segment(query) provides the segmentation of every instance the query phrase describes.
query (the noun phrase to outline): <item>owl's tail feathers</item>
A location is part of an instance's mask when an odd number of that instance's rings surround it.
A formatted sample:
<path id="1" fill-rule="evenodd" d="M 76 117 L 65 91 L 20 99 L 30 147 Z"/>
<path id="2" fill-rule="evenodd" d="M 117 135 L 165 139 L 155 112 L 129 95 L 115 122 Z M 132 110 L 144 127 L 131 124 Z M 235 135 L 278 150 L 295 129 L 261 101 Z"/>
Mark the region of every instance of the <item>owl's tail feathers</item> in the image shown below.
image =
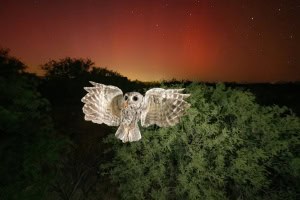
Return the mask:
<path id="1" fill-rule="evenodd" d="M 132 127 L 121 124 L 118 129 L 115 135 L 115 136 L 121 140 L 122 140 L 123 143 L 137 141 L 141 139 L 141 136 L 139 128 L 137 124 Z"/>

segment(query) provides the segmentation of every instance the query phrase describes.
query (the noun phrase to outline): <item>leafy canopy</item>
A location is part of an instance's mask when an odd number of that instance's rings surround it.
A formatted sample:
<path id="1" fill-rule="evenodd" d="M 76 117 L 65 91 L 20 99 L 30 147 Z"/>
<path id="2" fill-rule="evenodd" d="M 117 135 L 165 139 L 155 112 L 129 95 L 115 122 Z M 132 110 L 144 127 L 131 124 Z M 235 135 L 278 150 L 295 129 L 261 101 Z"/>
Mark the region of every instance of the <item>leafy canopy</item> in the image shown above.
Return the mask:
<path id="1" fill-rule="evenodd" d="M 45 199 L 49 191 L 55 173 L 56 163 L 59 159 L 60 153 L 68 140 L 55 136 L 51 118 L 48 116 L 49 104 L 47 100 L 41 97 L 37 90 L 37 77 L 24 72 L 25 66 L 22 62 L 10 56 L 8 50 L 0 50 L 0 110 L 0 158 L 1 162 L 0 169 L 0 199 Z"/>
<path id="2" fill-rule="evenodd" d="M 187 116 L 182 119 L 181 123 L 173 127 L 165 128 L 159 128 L 153 127 L 142 130 L 143 136 L 142 141 L 126 144 L 122 144 L 111 135 L 104 141 L 112 145 L 110 152 L 113 156 L 112 161 L 101 165 L 104 174 L 108 174 L 113 182 L 117 185 L 122 199 L 295 199 L 299 189 L 300 161 L 298 149 L 299 145 L 300 120 L 286 108 L 276 106 L 266 107 L 258 105 L 255 101 L 255 97 L 250 92 L 227 88 L 222 84 L 217 84 L 214 88 L 204 85 L 192 84 L 187 88 L 187 92 L 192 94 L 189 100 L 192 105 Z"/>

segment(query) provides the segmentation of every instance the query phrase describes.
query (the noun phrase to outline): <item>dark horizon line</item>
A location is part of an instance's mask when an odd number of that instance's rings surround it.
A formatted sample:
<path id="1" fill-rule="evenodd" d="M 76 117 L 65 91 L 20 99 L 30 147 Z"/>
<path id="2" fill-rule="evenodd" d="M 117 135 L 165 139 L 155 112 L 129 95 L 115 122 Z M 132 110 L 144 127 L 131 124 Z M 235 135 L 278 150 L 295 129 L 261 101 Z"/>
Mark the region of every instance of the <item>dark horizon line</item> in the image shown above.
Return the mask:
<path id="1" fill-rule="evenodd" d="M 65 59 L 69 59 L 90 60 L 93 64 L 92 68 L 93 67 L 103 69 L 105 69 L 114 73 L 118 73 L 121 77 L 124 77 L 133 82 L 136 81 L 141 82 L 147 84 L 155 83 L 170 82 L 183 82 L 181 83 L 188 82 L 204 83 L 211 84 L 219 83 L 232 84 L 240 84 L 244 85 L 259 84 L 270 84 L 275 85 L 292 84 L 296 84 L 294 85 L 300 84 L 300 80 L 292 81 L 268 81 L 261 81 L 257 82 L 247 81 L 206 81 L 197 80 L 181 79 L 172 78 L 153 81 L 144 81 L 136 79 L 132 79 L 126 76 L 125 76 L 117 71 L 110 69 L 107 67 L 96 66 L 94 62 L 91 58 L 87 57 L 78 57 L 66 56 L 61 58 L 55 59 L 49 58 L 48 61 L 43 64 L 39 64 L 39 68 L 48 62 L 53 61 L 61 61 Z M 17 57 L 13 55 L 9 55 L 12 57 L 22 62 L 25 66 L 25 72 L 28 73 L 36 75 L 38 77 L 45 77 L 45 73 L 42 75 L 38 73 L 31 70 L 29 70 L 30 66 L 23 62 L 22 58 Z M 11 51 L 11 49 L 0 45 L 0 50 L 6 50 L 9 54 Z"/>

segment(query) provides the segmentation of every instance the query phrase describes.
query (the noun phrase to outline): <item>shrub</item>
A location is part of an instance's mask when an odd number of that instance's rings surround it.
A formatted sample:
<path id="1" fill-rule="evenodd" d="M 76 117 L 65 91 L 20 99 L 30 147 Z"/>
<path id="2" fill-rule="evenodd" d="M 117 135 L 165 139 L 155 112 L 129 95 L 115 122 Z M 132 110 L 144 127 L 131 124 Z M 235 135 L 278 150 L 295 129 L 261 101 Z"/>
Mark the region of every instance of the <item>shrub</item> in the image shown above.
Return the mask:
<path id="1" fill-rule="evenodd" d="M 187 88 L 187 92 L 192 94 L 189 100 L 192 105 L 188 113 L 177 126 L 166 128 L 158 128 L 154 126 L 142 129 L 142 141 L 123 144 L 112 135 L 108 136 L 104 142 L 111 144 L 109 151 L 113 156 L 111 161 L 101 165 L 104 174 L 108 174 L 113 182 L 118 186 L 119 193 L 122 199 L 296 199 L 299 191 L 299 179 L 300 169 L 299 146 L 300 119 L 285 107 L 272 106 L 266 107 L 256 104 L 254 95 L 249 92 L 235 89 L 227 88 L 222 84 L 218 84 L 214 87 L 204 85 L 192 84 Z"/>
<path id="2" fill-rule="evenodd" d="M 58 168 L 57 163 L 59 161 L 61 153 L 68 142 L 66 138 L 60 137 L 56 134 L 49 113 L 50 106 L 48 101 L 40 96 L 37 90 L 37 77 L 24 72 L 25 66 L 22 62 L 8 55 L 8 50 L 0 50 L 0 139 L 0 158 L 1 162 L 0 169 L 0 199 L 31 199 L 46 199 L 49 192 L 55 176 L 55 170 Z"/>

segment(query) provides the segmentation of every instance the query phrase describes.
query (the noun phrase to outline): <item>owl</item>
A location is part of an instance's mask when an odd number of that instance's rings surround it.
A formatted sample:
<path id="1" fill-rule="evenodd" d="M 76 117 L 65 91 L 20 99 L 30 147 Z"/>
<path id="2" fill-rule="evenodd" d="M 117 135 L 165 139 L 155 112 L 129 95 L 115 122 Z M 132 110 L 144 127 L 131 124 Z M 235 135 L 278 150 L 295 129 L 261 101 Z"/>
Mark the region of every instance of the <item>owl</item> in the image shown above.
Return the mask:
<path id="1" fill-rule="evenodd" d="M 170 89 L 154 88 L 147 91 L 144 96 L 137 92 L 131 92 L 123 94 L 122 90 L 114 86 L 101 84 L 90 81 L 93 87 L 83 87 L 88 93 L 80 100 L 84 103 L 83 110 L 85 120 L 100 124 L 104 123 L 109 126 L 119 126 L 115 134 L 116 137 L 120 139 L 123 143 L 137 141 L 141 139 L 141 134 L 139 129 L 138 122 L 141 121 L 141 126 L 146 127 L 154 124 L 160 127 L 165 127 L 172 126 L 178 123 L 180 119 L 180 117 L 184 115 L 186 111 L 191 105 L 184 100 L 191 95 L 189 94 L 182 94 L 183 89 Z"/>

